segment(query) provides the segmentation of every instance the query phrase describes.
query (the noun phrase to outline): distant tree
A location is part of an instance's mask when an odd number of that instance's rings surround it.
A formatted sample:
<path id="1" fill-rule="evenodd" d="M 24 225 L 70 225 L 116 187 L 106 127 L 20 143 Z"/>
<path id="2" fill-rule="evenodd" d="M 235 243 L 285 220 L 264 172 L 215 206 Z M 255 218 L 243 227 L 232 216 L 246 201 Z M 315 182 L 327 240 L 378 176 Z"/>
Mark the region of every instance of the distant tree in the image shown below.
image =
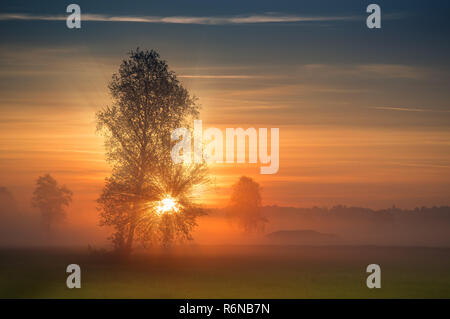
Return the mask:
<path id="1" fill-rule="evenodd" d="M 33 193 L 32 202 L 32 206 L 39 209 L 41 216 L 41 221 L 44 228 L 49 232 L 54 224 L 63 220 L 66 216 L 66 212 L 65 208 L 69 206 L 72 200 L 73 193 L 65 186 L 59 186 L 56 180 L 49 174 L 44 175 L 39 177 L 36 182 L 36 187 Z"/>
<path id="2" fill-rule="evenodd" d="M 9 190 L 5 187 L 0 187 L 0 216 L 5 215 L 14 214 L 17 210 L 17 205 L 15 200 L 13 196 Z"/>
<path id="3" fill-rule="evenodd" d="M 191 239 L 191 231 L 196 224 L 195 219 L 204 212 L 193 201 L 191 195 L 195 187 L 207 181 L 206 167 L 204 163 L 188 165 L 173 163 L 170 154 L 171 149 L 175 142 L 171 142 L 171 134 L 174 129 L 181 127 L 189 128 L 193 120 L 200 112 L 195 100 L 177 79 L 175 73 L 170 71 L 167 64 L 155 50 L 143 51 L 138 49 L 130 52 L 129 58 L 122 61 L 118 73 L 113 75 L 109 87 L 113 103 L 97 113 L 98 130 L 104 135 L 107 160 L 112 165 L 112 175 L 106 179 L 106 184 L 98 201 L 100 211 L 101 225 L 113 226 L 115 231 L 110 238 L 118 251 L 127 256 L 131 251 L 136 237 L 143 243 L 157 243 L 166 246 L 176 240 Z"/>
<path id="4" fill-rule="evenodd" d="M 252 179 L 243 175 L 232 187 L 232 191 L 227 211 L 228 216 L 233 220 L 237 221 L 238 225 L 246 232 L 263 231 L 267 220 L 262 214 L 261 209 L 261 203 L 260 186 Z"/>

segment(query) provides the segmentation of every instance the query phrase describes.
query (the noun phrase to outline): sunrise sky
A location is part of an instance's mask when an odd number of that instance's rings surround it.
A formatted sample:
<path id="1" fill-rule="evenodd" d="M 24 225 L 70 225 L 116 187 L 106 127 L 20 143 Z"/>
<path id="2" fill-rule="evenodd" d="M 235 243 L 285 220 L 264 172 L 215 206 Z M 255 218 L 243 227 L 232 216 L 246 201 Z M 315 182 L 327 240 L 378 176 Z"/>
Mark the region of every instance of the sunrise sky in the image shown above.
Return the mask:
<path id="1" fill-rule="evenodd" d="M 74 203 L 70 210 L 86 216 L 95 216 L 95 201 L 110 170 L 105 160 L 102 137 L 95 133 L 95 112 L 110 102 L 107 84 L 128 51 L 137 47 L 157 50 L 188 89 L 200 99 L 203 127 L 256 127 L 280 127 L 280 170 L 276 175 L 259 175 L 259 165 L 222 164 L 212 167 L 213 187 L 201 196 L 208 206 L 224 206 L 229 196 L 229 187 L 244 173 L 262 184 L 264 204 L 303 207 L 343 204 L 379 208 L 395 205 L 402 207 L 449 205 L 450 191 L 450 64 L 449 22 L 445 13 L 449 6 L 449 2 L 401 1 L 376 1 L 382 7 L 382 30 L 369 30 L 365 25 L 367 1 L 223 1 L 172 1 L 76 1 L 82 9 L 82 29 L 70 31 L 65 24 L 66 1 L 2 1 L 0 20 L 0 185 L 9 188 L 22 205 L 28 205 L 36 178 L 47 171 L 74 191 Z"/>

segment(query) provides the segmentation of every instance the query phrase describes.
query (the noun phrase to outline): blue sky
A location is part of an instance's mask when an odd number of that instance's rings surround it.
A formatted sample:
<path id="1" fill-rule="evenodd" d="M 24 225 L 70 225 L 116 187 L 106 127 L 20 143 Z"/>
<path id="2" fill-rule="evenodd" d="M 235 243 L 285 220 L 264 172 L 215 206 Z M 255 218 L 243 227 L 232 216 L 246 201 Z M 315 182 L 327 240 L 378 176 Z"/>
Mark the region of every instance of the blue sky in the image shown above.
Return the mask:
<path id="1" fill-rule="evenodd" d="M 193 1 L 78 1 L 83 14 L 98 14 L 108 16 L 209 17 L 218 18 L 274 14 L 305 17 L 356 17 L 352 20 L 282 23 L 266 23 L 227 25 L 163 24 L 151 24 L 124 22 L 84 22 L 82 29 L 76 32 L 62 28 L 64 21 L 0 21 L 2 43 L 12 45 L 86 45 L 105 54 L 113 54 L 123 51 L 123 47 L 145 46 L 154 45 L 162 50 L 174 48 L 181 51 L 188 60 L 198 58 L 198 51 L 202 49 L 208 52 L 206 58 L 227 63 L 239 61 L 243 63 L 274 61 L 312 63 L 347 63 L 351 62 L 436 64 L 444 61 L 449 52 L 447 13 L 450 6 L 447 1 L 435 1 L 431 3 L 424 1 L 378 1 L 382 9 L 383 19 L 383 31 L 368 30 L 364 24 L 366 6 L 372 1 Z M 65 15 L 65 6 L 72 2 L 56 1 L 2 1 L 1 13 L 22 13 L 32 15 Z"/>

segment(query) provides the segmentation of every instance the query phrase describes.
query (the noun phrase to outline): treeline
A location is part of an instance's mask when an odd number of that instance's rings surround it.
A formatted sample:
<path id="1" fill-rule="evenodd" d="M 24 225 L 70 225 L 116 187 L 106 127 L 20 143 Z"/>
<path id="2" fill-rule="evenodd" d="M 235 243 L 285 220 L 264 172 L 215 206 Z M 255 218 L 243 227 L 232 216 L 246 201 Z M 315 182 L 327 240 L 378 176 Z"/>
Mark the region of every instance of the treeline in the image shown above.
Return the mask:
<path id="1" fill-rule="evenodd" d="M 283 214 L 296 215 L 302 215 L 320 218 L 320 217 L 333 218 L 343 218 L 370 219 L 380 221 L 393 221 L 397 218 L 419 218 L 423 219 L 444 218 L 450 218 L 450 206 L 430 207 L 417 207 L 413 209 L 402 209 L 394 206 L 390 208 L 376 210 L 368 208 L 356 207 L 341 205 L 334 206 L 330 208 L 326 207 L 299 208 L 291 207 L 283 207 L 275 205 L 273 206 L 267 206 L 263 207 L 263 211 L 269 214 L 282 212 Z"/>
<path id="2" fill-rule="evenodd" d="M 401 245 L 419 245 L 450 246 L 450 206 L 432 207 L 423 207 L 412 209 L 401 209 L 394 206 L 390 208 L 376 210 L 368 208 L 350 207 L 340 205 L 329 208 L 314 207 L 310 208 L 301 208 L 270 206 L 262 207 L 263 215 L 269 220 L 268 227 L 271 231 L 282 230 L 307 229 L 336 234 L 342 238 L 348 243 Z"/>

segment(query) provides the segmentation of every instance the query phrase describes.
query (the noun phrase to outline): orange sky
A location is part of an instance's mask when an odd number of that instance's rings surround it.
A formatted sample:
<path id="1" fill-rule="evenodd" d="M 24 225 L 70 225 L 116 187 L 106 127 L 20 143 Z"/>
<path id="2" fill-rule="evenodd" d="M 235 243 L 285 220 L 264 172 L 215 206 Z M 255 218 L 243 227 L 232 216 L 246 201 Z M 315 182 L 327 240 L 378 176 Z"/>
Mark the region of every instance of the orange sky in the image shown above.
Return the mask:
<path id="1" fill-rule="evenodd" d="M 219 65 L 203 65 L 185 66 L 169 59 L 169 63 L 189 90 L 198 97 L 202 107 L 203 128 L 216 127 L 223 129 L 227 127 L 280 127 L 280 169 L 276 175 L 259 175 L 259 164 L 217 164 L 212 166 L 213 186 L 201 194 L 201 201 L 210 206 L 224 206 L 229 196 L 229 187 L 243 174 L 253 177 L 263 187 L 263 203 L 304 207 L 343 204 L 379 208 L 395 205 L 403 207 L 442 205 L 449 204 L 450 150 L 450 131 L 448 125 L 448 112 L 439 108 L 423 110 L 420 105 L 423 101 L 432 99 L 435 105 L 444 105 L 443 96 L 431 97 L 427 91 L 410 92 L 410 87 L 417 87 L 441 71 L 433 69 L 399 65 L 299 65 L 276 72 L 269 68 L 263 75 L 255 68 L 238 66 L 225 68 Z M 4 85 L 0 102 L 0 184 L 9 188 L 23 205 L 27 207 L 36 177 L 48 171 L 74 191 L 74 202 L 70 209 L 77 223 L 97 223 L 95 203 L 109 170 L 104 158 L 102 138 L 95 133 L 95 111 L 110 102 L 106 85 L 120 62 L 120 58 L 100 58 L 86 50 L 54 49 L 34 49 L 32 56 L 3 50 L 0 55 L 9 65 L 1 70 L 2 77 L 11 79 Z M 381 87 L 366 85 L 363 81 L 381 81 L 390 83 Z M 400 99 L 406 107 L 394 107 Z"/>

